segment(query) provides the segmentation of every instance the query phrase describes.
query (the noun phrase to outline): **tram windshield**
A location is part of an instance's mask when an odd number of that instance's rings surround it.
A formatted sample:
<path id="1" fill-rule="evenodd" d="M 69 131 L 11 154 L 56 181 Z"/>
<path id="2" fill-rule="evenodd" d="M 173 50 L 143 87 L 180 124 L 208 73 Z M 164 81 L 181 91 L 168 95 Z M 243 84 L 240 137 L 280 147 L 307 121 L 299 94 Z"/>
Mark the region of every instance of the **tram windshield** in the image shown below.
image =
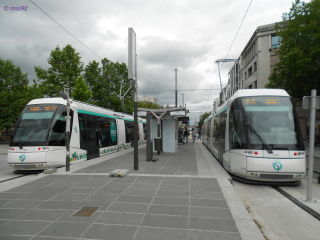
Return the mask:
<path id="1" fill-rule="evenodd" d="M 261 148 L 266 148 L 266 143 L 271 149 L 278 150 L 295 150 L 303 148 L 298 129 L 298 123 L 296 118 L 295 120 L 294 108 L 289 97 L 244 97 L 246 98 L 237 99 L 241 101 L 245 117 L 245 122 L 248 127 L 246 129 L 251 128 L 251 131 L 247 130 L 248 138 L 248 148 L 258 149 Z M 256 131 L 256 134 L 253 132 Z"/>
<path id="2" fill-rule="evenodd" d="M 15 129 L 10 146 L 23 146 L 46 145 L 56 145 L 58 138 L 65 139 L 65 127 L 66 129 L 64 114 L 65 116 L 65 106 L 56 104 L 41 104 L 37 105 L 27 105 L 21 114 L 17 123 Z M 59 136 L 54 137 L 58 134 Z"/>

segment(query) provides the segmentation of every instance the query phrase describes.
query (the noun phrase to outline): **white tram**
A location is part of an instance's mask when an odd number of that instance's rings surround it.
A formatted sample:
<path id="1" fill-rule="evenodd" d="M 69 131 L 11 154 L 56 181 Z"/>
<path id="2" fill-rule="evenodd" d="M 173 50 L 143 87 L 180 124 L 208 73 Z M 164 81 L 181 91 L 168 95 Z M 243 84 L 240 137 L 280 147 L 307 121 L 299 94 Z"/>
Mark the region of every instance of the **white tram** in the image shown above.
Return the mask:
<path id="1" fill-rule="evenodd" d="M 296 185 L 301 183 L 300 179 L 304 177 L 306 173 L 306 162 L 304 145 L 296 112 L 290 97 L 285 90 L 275 89 L 246 89 L 239 90 L 217 110 L 215 114 L 210 116 L 206 119 L 202 129 L 203 137 L 203 143 L 231 175 L 235 179 L 249 183 L 269 184 L 276 183 L 286 183 Z"/>
<path id="2" fill-rule="evenodd" d="M 16 170 L 40 170 L 52 167 L 58 167 L 65 166 L 66 148 L 66 100 L 59 98 L 44 98 L 40 99 L 35 99 L 29 102 L 22 112 L 18 120 L 9 146 L 7 163 Z M 134 137 L 134 120 L 133 116 L 121 113 L 73 100 L 71 100 L 70 109 L 71 120 L 70 133 L 70 163 L 74 163 L 98 157 L 124 149 L 131 148 Z M 145 119 L 138 118 L 138 134 L 139 146 L 145 143 Z"/>

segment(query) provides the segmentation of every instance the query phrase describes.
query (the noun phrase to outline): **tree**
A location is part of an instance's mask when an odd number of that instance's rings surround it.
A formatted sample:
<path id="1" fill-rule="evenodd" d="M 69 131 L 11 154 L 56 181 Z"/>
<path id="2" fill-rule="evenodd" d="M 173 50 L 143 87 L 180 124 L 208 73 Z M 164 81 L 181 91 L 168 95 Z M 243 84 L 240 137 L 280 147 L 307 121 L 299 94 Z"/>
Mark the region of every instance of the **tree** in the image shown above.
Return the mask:
<path id="1" fill-rule="evenodd" d="M 83 64 L 80 60 L 81 58 L 74 48 L 70 45 L 67 45 L 61 50 L 59 46 L 52 50 L 49 57 L 48 62 L 52 67 L 47 70 L 45 70 L 40 67 L 34 67 L 37 75 L 38 81 L 42 81 L 44 91 L 47 97 L 52 97 L 59 96 L 59 91 L 64 89 L 66 87 L 74 88 L 75 82 L 80 76 L 83 69 Z"/>
<path id="2" fill-rule="evenodd" d="M 320 10 L 320 0 L 314 0 L 308 3 L 300 2 L 300 0 L 296 0 L 292 5 L 289 13 L 283 14 L 283 22 L 277 23 L 275 27 L 280 38 L 280 48 L 275 50 L 279 56 L 280 62 L 276 63 L 276 66 L 269 78 L 270 82 L 264 87 L 269 88 L 283 88 L 294 98 L 296 102 L 301 100 L 304 96 L 309 96 L 312 89 L 320 89 L 320 63 L 319 59 L 320 53 L 320 20 L 319 16 Z"/>
<path id="3" fill-rule="evenodd" d="M 205 112 L 205 113 L 200 115 L 199 117 L 198 128 L 201 129 L 203 125 L 205 119 L 211 115 L 211 113 L 209 112 Z"/>
<path id="4" fill-rule="evenodd" d="M 140 101 L 137 103 L 138 107 L 138 108 L 142 108 L 155 109 L 162 109 L 163 107 L 158 105 L 158 104 L 153 103 L 145 101 L 140 102 Z"/>
<path id="5" fill-rule="evenodd" d="M 44 88 L 43 84 L 38 84 L 34 79 L 32 85 L 28 85 L 25 90 L 26 98 L 26 100 L 30 101 L 30 100 L 39 98 L 43 98 L 44 96 Z"/>
<path id="6" fill-rule="evenodd" d="M 72 93 L 72 96 L 71 96 L 74 100 L 78 100 L 83 102 L 90 103 L 90 99 L 92 98 L 92 93 L 82 76 L 81 76 L 76 80 L 75 85 L 75 87 Z"/>
<path id="7" fill-rule="evenodd" d="M 28 86 L 29 81 L 27 77 L 27 74 L 23 74 L 19 67 L 15 66 L 10 60 L 4 60 L 0 58 L 0 122 L 0 129 L 7 128 L 5 129 L 11 128 L 13 124 L 15 124 L 21 112 L 25 106 L 31 99 L 43 96 L 41 91 L 38 85 Z"/>
<path id="8" fill-rule="evenodd" d="M 121 104 L 120 96 L 120 87 L 121 89 L 121 97 L 127 92 L 124 99 L 124 103 L 126 107 L 128 113 L 133 113 L 133 92 L 132 87 L 129 91 L 130 85 L 127 80 L 128 74 L 128 70 L 126 64 L 117 62 L 115 63 L 105 58 L 101 62 L 101 68 L 99 63 L 95 61 L 89 63 L 85 68 L 84 78 L 92 92 L 92 98 L 93 104 L 120 112 L 124 111 Z"/>

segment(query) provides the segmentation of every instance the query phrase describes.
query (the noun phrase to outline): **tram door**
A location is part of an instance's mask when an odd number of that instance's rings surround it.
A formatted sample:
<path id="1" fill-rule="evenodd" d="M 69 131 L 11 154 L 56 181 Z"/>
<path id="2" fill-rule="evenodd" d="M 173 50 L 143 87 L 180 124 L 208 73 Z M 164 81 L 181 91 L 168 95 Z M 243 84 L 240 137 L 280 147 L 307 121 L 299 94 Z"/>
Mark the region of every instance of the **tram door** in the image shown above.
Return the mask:
<path id="1" fill-rule="evenodd" d="M 87 124 L 87 147 L 88 147 L 87 151 L 87 155 L 88 159 L 99 157 L 99 140 L 98 130 L 97 117 L 93 116 L 86 116 Z"/>

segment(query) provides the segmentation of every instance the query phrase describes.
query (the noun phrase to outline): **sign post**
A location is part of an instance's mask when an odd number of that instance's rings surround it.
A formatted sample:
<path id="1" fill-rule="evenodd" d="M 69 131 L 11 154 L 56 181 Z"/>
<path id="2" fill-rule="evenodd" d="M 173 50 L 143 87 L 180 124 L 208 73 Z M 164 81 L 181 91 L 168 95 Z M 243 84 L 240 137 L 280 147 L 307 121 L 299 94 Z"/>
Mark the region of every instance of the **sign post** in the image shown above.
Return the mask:
<path id="1" fill-rule="evenodd" d="M 134 170 L 139 170 L 138 149 L 138 131 L 137 100 L 137 65 L 136 44 L 136 35 L 133 29 L 134 28 L 128 28 L 128 79 L 130 82 L 134 90 Z"/>
<path id="2" fill-rule="evenodd" d="M 317 202 L 313 200 L 312 199 L 312 188 L 313 174 L 314 154 L 314 147 L 315 133 L 314 128 L 315 130 L 315 124 L 316 108 L 320 108 L 320 98 L 317 97 L 317 90 L 312 90 L 311 93 L 311 97 L 309 96 L 303 98 L 303 102 L 302 105 L 304 109 L 310 109 L 310 124 L 309 145 L 309 152 L 308 173 L 308 178 L 307 197 L 306 202 Z"/>

